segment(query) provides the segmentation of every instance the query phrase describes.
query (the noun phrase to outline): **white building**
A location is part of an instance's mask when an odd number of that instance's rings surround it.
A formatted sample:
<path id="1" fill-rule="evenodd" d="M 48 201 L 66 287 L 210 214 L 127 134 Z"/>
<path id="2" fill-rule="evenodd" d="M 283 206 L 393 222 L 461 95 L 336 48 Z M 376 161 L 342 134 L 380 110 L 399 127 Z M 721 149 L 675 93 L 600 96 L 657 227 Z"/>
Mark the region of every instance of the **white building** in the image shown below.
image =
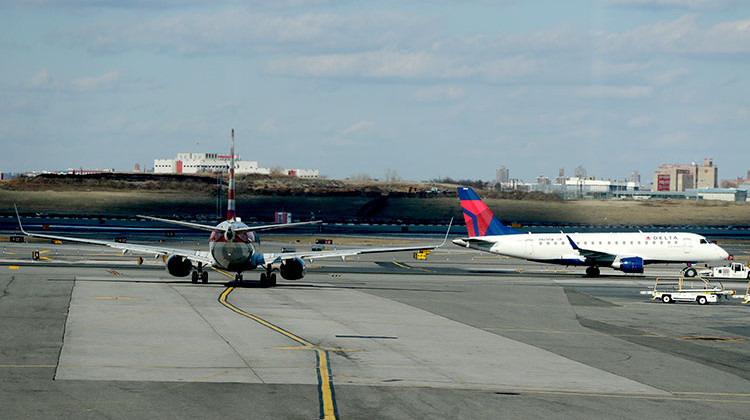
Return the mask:
<path id="1" fill-rule="evenodd" d="M 228 172 L 231 156 L 212 153 L 178 153 L 176 159 L 154 159 L 154 173 L 207 173 Z M 238 155 L 235 155 L 235 173 L 240 174 L 271 174 L 271 168 L 260 168 L 257 161 L 242 161 Z M 319 170 L 315 169 L 294 169 L 288 170 L 284 169 L 283 173 L 291 176 L 295 176 L 303 178 L 317 178 L 319 175 Z"/>

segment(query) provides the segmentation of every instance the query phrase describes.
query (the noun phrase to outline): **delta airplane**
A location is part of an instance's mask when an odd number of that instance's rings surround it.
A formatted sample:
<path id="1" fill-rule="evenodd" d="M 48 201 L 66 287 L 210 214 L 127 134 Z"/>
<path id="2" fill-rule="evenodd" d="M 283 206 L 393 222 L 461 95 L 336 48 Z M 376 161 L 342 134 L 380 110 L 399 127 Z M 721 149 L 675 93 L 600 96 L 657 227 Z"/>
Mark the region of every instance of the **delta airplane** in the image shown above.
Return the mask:
<path id="1" fill-rule="evenodd" d="M 123 254 L 130 252 L 146 253 L 166 257 L 166 268 L 169 274 L 178 277 L 185 277 L 192 274 L 192 282 L 197 283 L 199 279 L 204 283 L 208 282 L 208 267 L 236 273 L 234 281 L 243 282 L 243 272 L 260 268 L 264 270 L 260 275 L 260 283 L 262 287 L 272 287 L 276 285 L 276 269 L 285 280 L 297 280 L 303 278 L 306 266 L 304 260 L 311 260 L 320 258 L 341 257 L 363 254 L 425 250 L 438 248 L 446 243 L 448 233 L 440 245 L 352 249 L 333 251 L 311 251 L 271 253 L 259 253 L 253 245 L 256 231 L 290 227 L 313 223 L 320 223 L 320 221 L 267 225 L 250 227 L 237 218 L 235 210 L 234 147 L 234 129 L 231 135 L 232 142 L 230 160 L 227 220 L 213 226 L 147 216 L 137 216 L 143 218 L 211 232 L 208 252 L 124 243 L 91 239 L 41 234 L 25 232 L 16 207 L 16 212 L 21 232 L 25 235 L 31 237 L 100 245 L 122 250 Z"/>
<path id="2" fill-rule="evenodd" d="M 600 267 L 609 267 L 627 273 L 643 273 L 645 265 L 655 263 L 693 263 L 727 259 L 729 255 L 726 251 L 702 236 L 691 233 L 662 233 L 646 232 L 624 233 L 578 233 L 566 234 L 542 233 L 538 234 L 524 233 L 502 224 L 487 206 L 471 188 L 459 186 L 458 191 L 469 237 L 453 240 L 453 243 L 460 246 L 531 261 L 563 265 L 586 266 L 586 275 L 590 277 L 600 276 Z"/>

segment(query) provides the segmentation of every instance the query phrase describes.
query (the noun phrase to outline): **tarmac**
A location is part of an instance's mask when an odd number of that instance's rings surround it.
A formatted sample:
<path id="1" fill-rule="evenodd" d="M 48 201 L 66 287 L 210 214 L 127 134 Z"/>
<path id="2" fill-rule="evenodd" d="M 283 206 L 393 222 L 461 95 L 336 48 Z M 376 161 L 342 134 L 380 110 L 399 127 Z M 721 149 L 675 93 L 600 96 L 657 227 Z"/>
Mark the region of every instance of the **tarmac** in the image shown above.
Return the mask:
<path id="1" fill-rule="evenodd" d="M 747 418 L 750 407 L 750 306 L 734 298 L 703 307 L 693 303 L 662 304 L 638 293 L 651 287 L 656 277 L 678 275 L 680 266 L 647 266 L 645 275 L 627 275 L 603 268 L 600 278 L 584 278 L 583 269 L 548 266 L 446 246 L 419 262 L 406 253 L 341 260 L 316 260 L 301 281 L 279 281 L 279 287 L 267 289 L 233 283 L 224 273 L 212 271 L 207 286 L 169 276 L 158 259 L 137 266 L 135 257 L 88 246 L 8 243 L 0 256 L 0 399 L 4 417 L 148 418 L 499 418 Z M 750 255 L 749 247 L 738 245 L 729 251 L 739 256 Z M 723 283 L 744 294 L 747 282 Z M 30 261 L 31 251 L 37 249 L 46 260 Z M 263 250 L 284 245 L 267 243 Z"/>

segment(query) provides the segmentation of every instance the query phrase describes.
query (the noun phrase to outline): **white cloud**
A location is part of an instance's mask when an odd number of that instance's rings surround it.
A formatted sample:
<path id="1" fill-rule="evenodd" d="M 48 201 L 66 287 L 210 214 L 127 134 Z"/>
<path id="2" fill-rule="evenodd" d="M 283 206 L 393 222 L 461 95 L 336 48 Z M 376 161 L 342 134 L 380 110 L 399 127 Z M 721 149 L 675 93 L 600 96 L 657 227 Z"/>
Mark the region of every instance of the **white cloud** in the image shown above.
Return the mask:
<path id="1" fill-rule="evenodd" d="M 426 77 L 439 78 L 450 65 L 448 61 L 428 52 L 411 52 L 387 51 L 381 51 L 347 54 L 334 54 L 281 58 L 270 61 L 267 67 L 267 73 L 278 75 L 312 77 L 351 77 L 374 78 L 403 78 Z"/>
<path id="2" fill-rule="evenodd" d="M 648 79 L 655 85 L 659 86 L 663 86 L 671 84 L 682 78 L 690 73 L 688 69 L 682 68 L 677 69 L 669 70 L 664 71 L 656 72 L 650 75 Z"/>
<path id="3" fill-rule="evenodd" d="M 522 56 L 517 56 L 474 63 L 468 60 L 464 61 L 426 51 L 409 52 L 386 50 L 359 53 L 323 55 L 281 58 L 270 61 L 265 70 L 270 74 L 287 76 L 332 78 L 339 77 L 385 79 L 390 78 L 403 79 L 467 80 L 476 79 L 493 82 L 502 82 L 512 78 L 524 77 L 536 71 L 538 67 L 536 60 Z"/>
<path id="4" fill-rule="evenodd" d="M 344 130 L 343 133 L 345 135 L 358 135 L 372 131 L 376 127 L 376 123 L 369 121 L 364 121 L 364 120 L 356 123 Z"/>
<path id="5" fill-rule="evenodd" d="M 30 89 L 39 89 L 48 88 L 51 84 L 51 77 L 48 69 L 42 68 L 26 83 L 26 87 Z"/>
<path id="6" fill-rule="evenodd" d="M 587 86 L 577 89 L 577 94 L 582 97 L 599 98 L 626 98 L 628 99 L 644 97 L 650 95 L 653 89 L 648 86 L 632 86 L 624 87 L 620 86 L 598 85 L 594 85 L 590 86 Z"/>
<path id="7" fill-rule="evenodd" d="M 684 15 L 672 21 L 641 26 L 623 33 L 600 33 L 600 45 L 603 52 L 627 51 L 632 52 L 656 52 L 694 54 L 743 54 L 750 53 L 750 19 L 727 22 L 708 27 L 699 23 L 697 15 Z"/>
<path id="8" fill-rule="evenodd" d="M 610 3 L 615 5 L 622 6 L 646 7 L 657 8 L 670 8 L 693 9 L 724 9 L 741 4 L 742 0 L 610 0 Z"/>
<path id="9" fill-rule="evenodd" d="M 627 127 L 634 128 L 640 128 L 647 127 L 652 125 L 658 121 L 658 117 L 654 115 L 641 115 L 630 118 L 626 123 Z"/>
<path id="10" fill-rule="evenodd" d="M 161 52 L 175 52 L 186 55 L 251 54 L 260 52 L 352 50 L 365 48 L 376 49 L 386 45 L 407 44 L 409 40 L 419 40 L 424 29 L 420 19 L 399 12 L 373 12 L 350 15 L 342 15 L 329 12 L 311 12 L 290 16 L 257 11 L 243 8 L 226 8 L 213 12 L 199 10 L 180 13 L 168 12 L 149 20 L 133 20 L 121 17 L 113 20 L 101 20 L 93 24 L 62 34 L 64 38 L 95 53 L 116 53 L 138 49 L 143 49 Z"/>
<path id="11" fill-rule="evenodd" d="M 109 90 L 113 90 L 124 85 L 120 79 L 118 71 L 111 71 L 98 76 L 87 76 L 78 78 L 71 80 L 63 80 L 56 77 L 47 69 L 43 68 L 38 71 L 34 76 L 25 83 L 25 88 L 33 90 L 39 90 L 62 91 L 83 93 Z M 139 83 L 130 83 L 135 87 Z M 146 84 L 141 85 L 146 87 Z"/>
<path id="12" fill-rule="evenodd" d="M 596 77 L 616 77 L 636 73 L 640 73 L 653 67 L 653 63 L 647 62 L 614 62 L 605 60 L 601 58 L 594 58 L 591 63 L 591 73 Z"/>
<path id="13" fill-rule="evenodd" d="M 83 92 L 87 92 L 112 89 L 119 78 L 119 73 L 115 71 L 112 71 L 99 76 L 83 77 L 76 79 L 71 82 L 71 87 L 76 91 Z"/>
<path id="14" fill-rule="evenodd" d="M 411 96 L 412 99 L 419 102 L 426 102 L 446 100 L 455 100 L 465 96 L 465 92 L 462 88 L 454 86 L 435 86 L 437 87 L 426 88 L 422 88 L 415 91 Z"/>

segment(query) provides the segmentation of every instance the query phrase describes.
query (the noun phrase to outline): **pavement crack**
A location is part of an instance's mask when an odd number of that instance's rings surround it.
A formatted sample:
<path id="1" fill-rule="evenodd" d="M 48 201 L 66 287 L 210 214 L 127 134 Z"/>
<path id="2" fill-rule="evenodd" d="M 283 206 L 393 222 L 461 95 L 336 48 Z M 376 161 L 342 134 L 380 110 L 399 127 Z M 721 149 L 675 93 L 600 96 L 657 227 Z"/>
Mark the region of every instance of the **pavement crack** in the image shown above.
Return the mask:
<path id="1" fill-rule="evenodd" d="M 208 320 L 201 312 L 197 310 L 191 302 L 176 288 L 172 285 L 169 285 L 170 288 L 174 290 L 201 319 L 208 325 L 211 330 L 225 342 L 245 365 L 258 379 L 261 383 L 265 383 L 264 379 L 254 370 L 248 362 L 241 354 L 232 344 L 232 343 L 223 336 Z"/>
<path id="2" fill-rule="evenodd" d="M 8 290 L 15 279 L 15 276 L 11 276 L 9 281 L 5 286 L 3 289 L 1 294 L 0 295 L 0 299 L 5 297 L 8 293 Z"/>

